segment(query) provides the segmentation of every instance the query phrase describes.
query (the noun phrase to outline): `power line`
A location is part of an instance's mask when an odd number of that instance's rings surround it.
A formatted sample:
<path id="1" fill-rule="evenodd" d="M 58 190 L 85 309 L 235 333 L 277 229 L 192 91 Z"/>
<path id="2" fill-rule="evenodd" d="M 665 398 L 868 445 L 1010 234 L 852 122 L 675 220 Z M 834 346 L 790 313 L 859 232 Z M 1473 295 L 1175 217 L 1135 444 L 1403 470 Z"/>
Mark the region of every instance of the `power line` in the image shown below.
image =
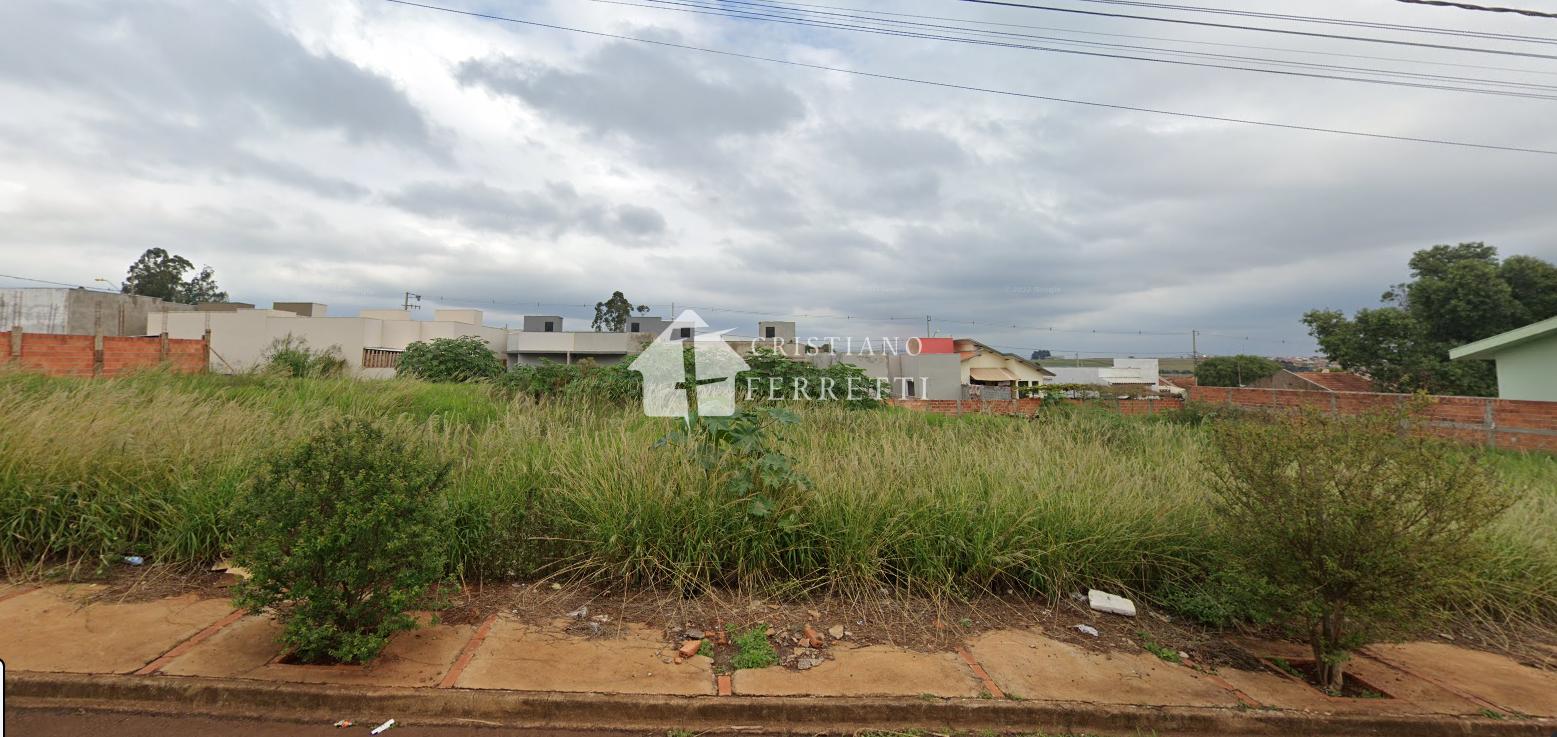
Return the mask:
<path id="1" fill-rule="evenodd" d="M 0 274 L 0 278 L 5 278 L 23 281 L 46 284 L 57 286 L 83 289 L 91 291 L 97 291 L 111 293 L 120 293 L 116 290 L 105 289 L 76 284 L 27 277 L 5 274 Z"/>
<path id="2" fill-rule="evenodd" d="M 736 19 L 817 27 L 873 34 L 946 41 L 1020 50 L 1046 52 L 1237 71 L 1467 93 L 1549 100 L 1557 100 L 1555 96 L 1525 92 L 1445 85 L 1320 73 L 1251 67 L 1238 65 L 1156 58 L 1126 54 L 1049 47 L 1003 41 L 814 20 L 802 17 L 764 13 L 746 9 L 728 10 L 722 4 L 736 4 L 805 13 L 782 6 L 743 0 L 719 0 L 721 4 L 707 5 L 681 0 L 649 0 L 645 3 L 626 0 L 590 0 L 591 2 L 701 14 Z M 1171 49 L 979 30 L 962 27 L 918 23 L 914 25 L 976 33 L 1031 38 L 1060 43 L 1146 51 L 1166 54 L 1340 71 L 1417 79 L 1486 84 L 1537 90 L 1557 91 L 1557 86 L 1550 85 L 1414 72 L 1408 72 Z M 863 20 L 878 20 L 860 16 L 830 13 L 839 16 Z"/>
<path id="3" fill-rule="evenodd" d="M 786 6 L 805 8 L 823 8 L 869 14 L 873 16 L 887 16 L 925 20 L 949 21 L 990 27 L 1015 28 L 1118 38 L 1126 38 L 1205 46 L 1246 49 L 1406 63 L 1416 65 L 1440 66 L 1546 75 L 1557 75 L 1557 71 L 1550 71 L 1427 60 L 1410 59 L 1338 52 L 1221 42 L 1134 34 L 1114 33 L 1080 29 L 945 16 L 905 13 L 872 9 L 801 2 L 797 0 L 787 0 Z"/>
<path id="4" fill-rule="evenodd" d="M 537 27 L 692 51 L 871 78 L 919 84 L 947 89 L 957 89 L 1009 97 L 1170 116 L 1207 121 L 1365 138 L 1557 156 L 1557 150 L 1531 148 L 1379 133 L 1200 114 L 1050 96 L 852 69 L 695 46 L 668 41 L 591 30 L 425 4 L 406 0 L 381 0 L 389 3 L 466 16 Z"/>
<path id="5" fill-rule="evenodd" d="M 1557 17 L 1557 13 L 1533 10 L 1505 7 L 1485 6 L 1459 2 L 1451 2 L 1444 0 L 1396 0 L 1399 2 L 1422 5 L 1454 8 L 1466 10 L 1516 14 L 1531 17 L 1552 19 Z"/>
<path id="6" fill-rule="evenodd" d="M 1557 56 L 1521 51 L 1450 45 L 1362 36 L 1234 24 L 1217 23 L 1206 21 L 1115 13 L 1021 3 L 1007 0 L 958 0 L 962 2 L 1101 17 L 1140 20 L 1206 27 L 1363 42 L 1475 53 L 1480 53 L 1552 60 Z"/>
<path id="7" fill-rule="evenodd" d="M 1311 16 L 1198 6 L 1136 0 L 1076 0 L 1080 2 L 1121 6 L 1128 6 L 1282 20 L 1386 30 L 1405 31 L 1452 36 L 1506 40 L 1540 43 L 1557 43 L 1557 39 L 1544 37 L 1471 30 L 1345 19 L 1322 16 Z M 1404 2 L 1415 2 L 1423 0 L 1400 0 Z"/>

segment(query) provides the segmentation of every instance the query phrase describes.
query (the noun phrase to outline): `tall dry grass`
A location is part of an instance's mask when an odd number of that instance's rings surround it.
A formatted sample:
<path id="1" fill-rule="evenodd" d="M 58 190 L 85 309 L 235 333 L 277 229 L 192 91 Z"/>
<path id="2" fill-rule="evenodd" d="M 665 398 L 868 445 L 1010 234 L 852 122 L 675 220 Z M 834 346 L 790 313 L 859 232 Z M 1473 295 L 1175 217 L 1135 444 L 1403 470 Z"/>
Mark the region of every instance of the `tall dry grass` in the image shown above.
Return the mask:
<path id="1" fill-rule="evenodd" d="M 713 493 L 703 467 L 676 449 L 653 446 L 675 421 L 645 418 L 633 407 L 510 401 L 480 386 L 427 385 L 415 382 L 145 374 L 104 382 L 0 372 L 0 562 L 13 574 L 65 566 L 79 573 L 134 552 L 163 563 L 199 564 L 223 555 L 229 540 L 228 506 L 258 462 L 339 414 L 369 416 L 451 464 L 449 550 L 460 574 L 471 577 L 563 576 L 602 582 L 668 587 L 745 586 L 783 593 L 838 589 L 929 593 L 1017 590 L 1053 596 L 1090 584 L 1150 597 L 1197 583 L 1220 564 L 1223 549 L 1205 495 L 1200 459 L 1207 449 L 1199 428 L 1082 411 L 1031 421 L 983 416 L 948 418 L 896 410 L 856 411 L 826 407 L 805 408 L 800 423 L 783 429 L 779 445 L 814 483 L 790 502 L 799 512 L 785 522 L 745 514 L 743 502 Z M 1494 453 L 1490 460 L 1524 498 L 1487 534 L 1482 554 L 1450 607 L 1479 617 L 1554 619 L 1557 610 L 1557 458 Z"/>

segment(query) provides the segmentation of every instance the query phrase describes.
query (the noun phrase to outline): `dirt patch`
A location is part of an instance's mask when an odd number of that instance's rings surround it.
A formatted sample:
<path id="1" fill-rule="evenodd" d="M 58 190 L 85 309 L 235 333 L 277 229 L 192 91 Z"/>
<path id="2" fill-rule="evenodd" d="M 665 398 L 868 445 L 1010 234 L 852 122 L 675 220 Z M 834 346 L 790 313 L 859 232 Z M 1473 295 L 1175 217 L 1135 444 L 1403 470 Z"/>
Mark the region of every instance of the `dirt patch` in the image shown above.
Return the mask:
<path id="1" fill-rule="evenodd" d="M 84 599 L 83 603 L 140 603 L 176 597 L 193 593 L 200 599 L 231 598 L 230 581 L 222 572 L 196 571 L 170 566 L 146 565 L 138 566 L 116 565 L 103 576 L 88 581 L 102 586 Z"/>
<path id="2" fill-rule="evenodd" d="M 1346 698 L 1379 699 L 1393 698 L 1390 694 L 1355 673 L 1346 673 L 1342 680 L 1342 688 L 1340 693 L 1333 693 L 1322 687 L 1319 683 L 1314 661 L 1306 660 L 1291 660 L 1289 661 L 1275 661 L 1276 667 L 1286 674 L 1298 678 L 1308 685 L 1329 695 Z"/>

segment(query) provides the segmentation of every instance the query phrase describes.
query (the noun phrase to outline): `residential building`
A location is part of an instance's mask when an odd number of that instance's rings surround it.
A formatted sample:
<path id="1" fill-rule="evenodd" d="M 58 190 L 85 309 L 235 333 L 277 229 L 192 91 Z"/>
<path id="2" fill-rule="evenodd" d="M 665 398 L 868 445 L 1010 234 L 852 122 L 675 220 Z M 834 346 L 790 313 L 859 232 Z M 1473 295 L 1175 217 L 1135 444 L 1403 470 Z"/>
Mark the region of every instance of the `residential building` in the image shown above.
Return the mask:
<path id="1" fill-rule="evenodd" d="M 148 334 L 147 317 L 151 313 L 193 311 L 192 305 L 167 302 L 157 298 L 78 288 L 0 288 L 0 317 L 5 328 L 20 327 L 23 332 L 75 335 L 140 336 Z"/>
<path id="2" fill-rule="evenodd" d="M 1498 396 L 1503 399 L 1546 401 L 1557 401 L 1557 316 L 1450 350 L 1451 360 L 1491 360 L 1495 362 L 1498 386 Z"/>
<path id="3" fill-rule="evenodd" d="M 1035 362 L 994 348 L 977 340 L 969 338 L 959 338 L 953 340 L 953 349 L 960 358 L 961 383 L 969 387 L 979 387 L 965 393 L 970 398 L 996 399 L 1013 397 L 1024 387 L 1041 385 L 1054 378 L 1054 373 Z"/>
<path id="4" fill-rule="evenodd" d="M 1114 358 L 1112 366 L 1090 367 L 1070 367 L 1052 364 L 1046 368 L 1054 374 L 1052 384 L 1071 384 L 1094 385 L 1112 388 L 1124 393 L 1169 392 L 1174 394 L 1179 387 L 1163 383 L 1159 371 L 1159 360 L 1155 358 Z"/>
<path id="5" fill-rule="evenodd" d="M 436 310 L 432 320 L 413 320 L 409 312 L 402 309 L 363 310 L 355 317 L 328 317 L 326 305 L 310 303 L 275 303 L 272 309 L 241 309 L 221 311 L 150 313 L 147 318 L 147 334 L 166 333 L 173 338 L 199 338 L 210 330 L 211 371 L 222 373 L 241 373 L 261 366 L 275 342 L 289 338 L 305 340 L 310 348 L 337 350 L 352 375 L 373 378 L 392 376 L 400 354 L 410 343 L 434 339 L 473 336 L 481 338 L 494 352 L 502 353 L 506 349 L 507 329 L 483 325 L 480 310 Z"/>
<path id="6" fill-rule="evenodd" d="M 1250 382 L 1246 386 L 1256 388 L 1270 388 L 1307 391 L 1354 392 L 1375 392 L 1372 380 L 1357 373 L 1338 371 L 1295 372 L 1284 369 L 1275 374 Z"/>
<path id="7" fill-rule="evenodd" d="M 921 350 L 913 356 L 906 352 L 841 353 L 821 352 L 811 356 L 812 363 L 821 368 L 827 368 L 838 363 L 846 363 L 859 367 L 869 378 L 886 380 L 892 398 L 961 400 L 963 393 L 961 357 L 951 350 L 939 351 Z"/>

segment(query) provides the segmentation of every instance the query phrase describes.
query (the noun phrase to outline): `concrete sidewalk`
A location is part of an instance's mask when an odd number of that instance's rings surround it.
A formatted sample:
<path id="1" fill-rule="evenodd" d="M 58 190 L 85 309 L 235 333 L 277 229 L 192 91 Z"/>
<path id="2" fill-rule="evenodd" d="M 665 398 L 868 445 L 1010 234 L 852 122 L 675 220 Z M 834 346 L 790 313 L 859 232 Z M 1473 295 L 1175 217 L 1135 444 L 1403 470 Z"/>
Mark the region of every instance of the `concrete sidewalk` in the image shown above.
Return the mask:
<path id="1" fill-rule="evenodd" d="M 1149 720 L 1179 710 L 1216 718 L 1226 732 L 1264 733 L 1273 719 L 1363 719 L 1356 724 L 1386 724 L 1439 725 L 1449 733 L 1488 732 L 1549 735 L 1557 731 L 1557 675 L 1498 655 L 1436 642 L 1373 646 L 1353 661 L 1348 673 L 1377 696 L 1371 698 L 1329 697 L 1282 669 L 1306 654 L 1290 643 L 1240 641 L 1250 669 L 1203 669 L 1165 661 L 1145 651 L 1092 651 L 1030 629 L 991 631 L 973 638 L 955 652 L 919 652 L 880 645 L 857 646 L 844 639 L 826 643 L 826 660 L 804 671 L 780 666 L 721 674 L 708 657 L 677 658 L 678 641 L 649 626 L 612 624 L 594 637 L 567 634 L 569 619 L 541 626 L 496 614 L 475 625 L 437 625 L 399 635 L 377 661 L 365 666 L 312 666 L 281 663 L 275 621 L 235 611 L 226 599 L 187 596 L 137 603 L 86 603 L 95 587 L 85 585 L 0 588 L 0 652 L 10 680 L 21 679 L 23 698 L 55 697 L 87 706 L 112 694 L 152 694 L 176 684 L 223 684 L 234 693 L 263 694 L 266 681 L 290 694 L 311 693 L 325 700 L 363 694 L 413 694 L 443 713 L 482 694 L 505 699 L 543 698 L 565 703 L 637 697 L 685 706 L 687 715 L 717 713 L 738 701 L 760 715 L 764 705 L 810 703 L 831 713 L 856 702 L 895 721 L 965 707 L 985 714 L 1081 714 L 1049 730 L 1108 732 L 1115 721 L 1086 722 L 1081 712 L 1142 714 L 1132 727 L 1172 733 L 1185 722 Z M 71 683 L 88 684 L 72 697 Z M 882 710 L 881 703 L 915 707 Z M 41 674 L 82 674 L 81 679 Z"/>

